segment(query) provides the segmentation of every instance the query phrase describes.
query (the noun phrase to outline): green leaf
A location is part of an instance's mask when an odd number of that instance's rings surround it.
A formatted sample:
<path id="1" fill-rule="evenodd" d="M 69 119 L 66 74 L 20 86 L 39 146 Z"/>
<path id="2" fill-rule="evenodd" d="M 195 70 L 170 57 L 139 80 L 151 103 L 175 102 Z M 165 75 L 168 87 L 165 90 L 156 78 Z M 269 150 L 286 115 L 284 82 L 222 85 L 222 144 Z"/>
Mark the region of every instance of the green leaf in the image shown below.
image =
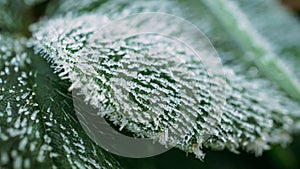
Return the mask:
<path id="1" fill-rule="evenodd" d="M 150 137 L 164 144 L 173 144 L 184 151 L 195 153 L 197 157 L 203 158 L 202 147 L 222 150 L 226 148 L 234 152 L 243 149 L 259 155 L 273 144 L 285 144 L 291 141 L 290 135 L 299 123 L 299 106 L 297 102 L 299 89 L 296 72 L 291 70 L 287 70 L 281 63 L 284 58 L 279 59 L 280 48 L 273 44 L 257 32 L 261 31 L 246 19 L 248 13 L 238 12 L 243 10 L 232 10 L 233 6 L 239 9 L 239 5 L 231 1 L 203 1 L 199 2 L 193 1 L 166 1 L 159 3 L 155 1 L 140 2 L 110 1 L 90 11 L 81 11 L 76 8 L 69 14 L 56 15 L 53 19 L 44 21 L 32 27 L 34 34 L 32 43 L 36 51 L 41 53 L 61 72 L 61 77 L 69 79 L 72 83 L 70 89 L 80 89 L 88 102 L 105 111 L 99 112 L 102 116 L 106 115 L 114 123 L 130 131 L 138 136 Z M 217 49 L 224 64 L 226 78 L 207 73 L 204 64 L 188 60 L 190 54 L 187 49 L 173 42 L 155 40 L 150 37 L 137 36 L 135 39 L 115 40 L 113 32 L 108 32 L 109 41 L 102 41 L 104 36 L 95 33 L 98 29 L 112 20 L 127 16 L 136 12 L 166 12 L 189 19 L 208 35 Z M 192 102 L 193 106 L 176 105 L 170 104 L 158 105 L 158 112 L 152 107 L 147 106 L 149 101 L 154 101 L 146 96 L 164 89 L 163 97 L 171 102 L 177 100 L 181 103 Z M 177 67 L 178 63 L 168 56 L 173 52 L 179 48 L 183 48 L 183 58 L 187 59 L 181 67 Z M 196 85 L 190 88 L 196 99 L 180 87 L 188 79 L 196 80 Z M 162 23 L 162 29 L 176 30 L 176 25 Z M 138 91 L 120 83 L 127 80 L 133 83 Z M 144 22 L 150 25 L 158 22 L 149 20 L 143 21 L 135 20 L 137 26 Z M 196 72 L 197 76 L 192 78 L 189 74 L 175 74 L 181 70 L 185 72 Z M 161 72 L 157 70 L 154 63 L 158 63 L 164 68 Z M 144 67 L 150 71 L 150 77 L 142 73 Z M 156 81 L 165 82 L 165 86 L 158 83 L 159 88 L 155 87 Z M 150 64 L 142 64 L 139 58 L 145 59 Z M 148 51 L 157 51 L 158 55 L 149 55 Z M 142 78 L 137 80 L 135 75 L 140 73 Z M 180 91 L 170 94 L 170 90 L 176 91 L 176 86 Z M 226 103 L 221 103 L 222 97 L 226 97 Z M 150 123 L 156 119 L 162 123 Z M 121 74 L 130 74 L 125 79 Z M 151 46 L 162 44 L 155 49 Z M 129 91 L 125 94 L 118 89 Z M 130 69 L 130 64 L 138 66 Z M 163 109 L 170 105 L 171 109 Z M 167 132 L 169 137 L 163 137 Z M 132 97 L 127 97 L 128 92 Z M 247 27 L 242 26 L 246 22 Z M 162 72 L 168 72 L 162 76 Z M 209 81 L 208 85 L 203 81 Z"/>
<path id="2" fill-rule="evenodd" d="M 260 4 L 260 1 L 251 1 L 251 3 L 242 0 L 240 1 L 227 1 L 221 0 L 215 1 L 203 0 L 204 4 L 207 5 L 210 10 L 216 16 L 218 16 L 218 20 L 231 35 L 233 40 L 235 40 L 240 46 L 255 63 L 259 70 L 269 78 L 274 81 L 293 98 L 300 101 L 300 92 L 299 73 L 294 70 L 289 70 L 288 66 L 290 63 L 284 59 L 285 55 L 282 50 L 287 47 L 299 47 L 299 40 L 300 38 L 299 33 L 300 27 L 295 18 L 282 11 L 277 3 L 280 2 L 271 1 L 267 1 Z M 280 22 L 265 22 L 269 20 L 275 20 Z M 299 63 L 299 59 L 294 59 L 294 61 Z M 258 4 L 263 7 L 257 7 Z M 251 7 L 252 5 L 256 7 Z M 258 17 L 253 17 L 257 15 Z"/>
<path id="3" fill-rule="evenodd" d="M 88 137 L 83 131 L 75 115 L 71 96 L 67 89 L 68 87 L 68 82 L 60 80 L 50 67 L 48 63 L 39 56 L 33 54 L 30 49 L 26 49 L 26 39 L 11 38 L 7 35 L 0 35 L 0 115 L 0 167 L 9 168 L 110 168 L 120 168 L 118 162 L 108 153 L 103 150 L 92 141 Z"/>
<path id="4" fill-rule="evenodd" d="M 75 11 L 79 13 L 82 13 L 92 11 L 100 6 L 105 2 L 109 0 L 83 0 L 79 1 L 73 0 L 68 0 L 66 1 L 52 1 L 48 6 L 46 11 L 47 15 L 54 15 L 59 14 L 60 16 L 63 12 L 65 14 L 71 11 Z"/>

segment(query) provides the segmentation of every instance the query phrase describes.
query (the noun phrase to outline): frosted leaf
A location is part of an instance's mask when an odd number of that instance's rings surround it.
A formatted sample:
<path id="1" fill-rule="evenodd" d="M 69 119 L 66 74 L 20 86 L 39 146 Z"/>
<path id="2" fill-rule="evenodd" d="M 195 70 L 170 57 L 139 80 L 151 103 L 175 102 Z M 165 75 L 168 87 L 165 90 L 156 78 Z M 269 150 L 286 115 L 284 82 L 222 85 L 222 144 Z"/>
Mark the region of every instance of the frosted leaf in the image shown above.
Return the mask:
<path id="1" fill-rule="evenodd" d="M 59 168 L 63 167 L 70 168 L 119 168 L 119 165 L 114 158 L 97 146 L 83 133 L 74 113 L 71 99 L 67 90 L 67 82 L 61 81 L 52 71 L 50 67 L 45 61 L 25 47 L 26 39 L 18 39 L 0 35 L 0 79 L 3 81 L 0 84 L 0 97 L 1 95 L 0 110 L 0 168 L 35 168 L 48 167 Z M 19 71 L 14 71 L 17 66 Z M 55 102 L 52 101 L 48 98 L 52 98 Z"/>
<path id="2" fill-rule="evenodd" d="M 294 86 L 288 83 L 293 80 L 294 76 L 283 75 L 288 81 L 281 82 L 268 75 L 273 70 L 268 68 L 261 70 L 263 60 L 268 59 L 269 55 L 261 55 L 262 59 L 252 64 L 257 58 L 247 60 L 243 56 L 247 57 L 244 50 L 239 45 L 250 46 L 245 41 L 238 43 L 237 35 L 233 36 L 222 29 L 222 25 L 213 18 L 214 13 L 204 5 L 218 5 L 219 1 L 215 3 L 204 1 L 191 3 L 196 4 L 198 8 L 188 7 L 188 2 L 166 1 L 158 3 L 154 1 L 141 2 L 111 1 L 95 8 L 92 12 L 81 13 L 76 10 L 71 14 L 45 21 L 33 26 L 34 36 L 32 43 L 36 51 L 44 55 L 45 59 L 52 63 L 55 70 L 60 73 L 61 78 L 68 79 L 72 82 L 70 89 L 80 89 L 86 100 L 94 106 L 101 109 L 100 115 L 105 115 L 116 124 L 127 129 L 138 136 L 147 136 L 159 140 L 160 127 L 187 125 L 186 130 L 180 131 L 180 128 L 172 131 L 171 137 L 165 137 L 162 142 L 176 142 L 177 147 L 188 152 L 194 152 L 198 158 L 203 158 L 202 148 L 204 147 L 221 150 L 225 148 L 237 153 L 240 149 L 253 152 L 258 156 L 272 144 L 285 144 L 291 141 L 290 135 L 294 129 L 294 125 L 299 121 L 299 104 L 286 95 L 294 95 L 288 90 L 284 92 L 279 88 L 286 89 L 288 85 L 297 91 L 299 86 Z M 141 68 L 142 62 L 137 59 L 140 55 L 146 59 L 150 70 L 156 74 L 161 74 L 163 70 L 155 71 L 155 64 L 163 61 L 151 62 L 156 57 L 149 52 L 152 46 L 163 44 L 167 46 L 177 46 L 173 43 L 169 44 L 167 40 L 161 41 L 154 39 L 150 41 L 150 47 L 145 38 L 139 37 L 127 42 L 122 42 L 115 41 L 111 42 L 103 41 L 95 33 L 100 27 L 115 19 L 139 12 L 149 12 L 154 11 L 166 12 L 188 18 L 205 31 L 215 44 L 226 69 L 227 77 L 220 77 L 204 72 L 193 78 L 210 79 L 215 85 L 207 85 L 200 80 L 198 84 L 206 89 L 197 91 L 198 98 L 205 100 L 196 107 L 190 107 L 191 111 L 181 108 L 177 115 L 188 116 L 198 114 L 196 121 L 180 121 L 181 118 L 176 117 L 172 120 L 165 116 L 160 120 L 159 127 L 149 123 L 158 116 L 153 109 L 149 112 L 145 111 L 132 111 L 137 103 L 122 95 L 118 89 L 129 90 L 127 86 L 122 83 L 116 87 L 112 81 L 117 79 L 120 83 L 123 78 L 118 78 L 121 73 L 135 80 L 135 86 L 146 93 L 152 91 L 142 85 L 151 80 L 145 75 L 139 77 L 133 68 Z M 220 98 L 207 91 L 226 91 L 226 96 L 219 92 L 220 96 L 226 97 L 226 104 L 211 101 Z M 276 51 L 262 43 L 254 43 L 262 49 L 277 55 Z M 163 86 L 161 90 L 181 84 L 179 80 L 174 86 L 162 76 L 155 76 L 162 81 L 167 81 L 168 86 Z M 131 90 L 133 96 L 147 100 L 147 96 Z M 275 64 L 275 72 L 285 71 L 285 67 Z M 240 16 L 226 8 L 226 12 L 235 19 Z M 167 49 L 159 55 L 161 57 L 169 54 L 173 51 Z M 211 129 L 211 119 L 217 119 L 218 124 Z M 215 117 L 213 112 L 217 108 L 223 116 Z M 146 102 L 141 102 L 137 108 L 145 107 L 148 111 Z M 250 34 L 258 30 L 250 27 L 254 30 L 241 30 Z M 262 35 L 256 35 L 251 40 L 256 42 Z M 166 25 L 160 29 L 167 29 L 172 31 L 172 26 Z M 271 62 L 278 63 L 277 56 L 272 57 Z M 175 106 L 170 104 L 162 104 L 160 108 Z M 167 99 L 178 99 L 169 93 Z M 92 38 L 99 39 L 100 42 L 88 41 Z M 188 58 L 188 53 L 185 49 L 183 55 Z M 168 71 L 167 76 L 174 77 L 172 73 Z M 172 60 L 165 59 L 169 65 Z M 175 135 L 189 136 L 181 138 Z M 255 52 L 249 49 L 250 55 Z M 200 67 L 201 63 L 194 63 Z M 190 77 L 183 74 L 181 77 Z M 208 118 L 204 115 L 213 116 Z M 136 50 L 141 48 L 146 50 Z"/>
<path id="3" fill-rule="evenodd" d="M 85 1 L 85 5 L 81 4 L 81 8 L 74 8 L 72 11 L 62 7 L 56 14 L 57 15 L 70 12 L 74 15 L 83 15 L 87 13 L 104 16 L 103 24 L 110 20 L 142 12 L 166 12 L 189 20 L 203 31 L 210 39 L 220 54 L 221 59 L 230 66 L 237 68 L 236 73 L 246 74 L 249 69 L 259 69 L 259 76 L 262 75 L 273 81 L 290 96 L 297 100 L 300 100 L 299 96 L 300 94 L 299 69 L 296 68 L 299 63 L 298 55 L 300 51 L 298 45 L 300 27 L 297 20 L 290 14 L 283 10 L 278 1 L 269 1 L 255 0 L 250 3 L 243 0 L 219 0 L 215 2 L 207 0 L 196 1 L 192 0 L 182 1 L 178 0 L 172 1 L 168 0 L 158 4 L 156 0 L 147 2 L 141 1 L 133 3 L 125 0 L 123 1 L 110 1 L 94 7 L 91 11 L 82 11 L 82 9 L 93 4 L 93 1 Z M 277 20 L 277 22 L 269 23 L 264 20 Z M 98 17 L 98 23 L 102 17 Z M 287 33 L 286 34 L 286 30 L 291 30 Z M 214 17 L 219 15 L 218 19 Z M 255 5 L 260 3 L 261 6 Z M 64 1 L 60 3 L 68 3 Z M 103 26 L 100 23 L 99 27 Z"/>

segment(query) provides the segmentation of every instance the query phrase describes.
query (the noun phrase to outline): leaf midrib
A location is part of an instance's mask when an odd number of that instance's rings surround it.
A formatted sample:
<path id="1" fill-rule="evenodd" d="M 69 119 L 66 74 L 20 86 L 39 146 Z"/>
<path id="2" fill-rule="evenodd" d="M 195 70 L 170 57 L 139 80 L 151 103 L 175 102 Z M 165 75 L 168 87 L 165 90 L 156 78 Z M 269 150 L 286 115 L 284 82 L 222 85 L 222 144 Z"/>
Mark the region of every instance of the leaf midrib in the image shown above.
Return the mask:
<path id="1" fill-rule="evenodd" d="M 212 1 L 208 0 L 204 0 L 200 2 L 202 2 L 208 9 L 212 14 L 216 20 L 218 20 L 220 25 L 225 29 L 236 43 L 246 52 L 251 52 L 252 57 L 250 58 L 258 69 L 262 72 L 264 76 L 273 81 L 283 90 L 291 97 L 299 102 L 300 102 L 300 86 L 295 76 L 289 72 L 279 63 L 275 52 L 270 49 L 269 51 L 262 47 L 254 44 L 259 40 L 250 35 L 255 32 L 251 25 L 248 27 L 249 31 L 243 29 L 239 29 L 237 15 L 236 17 L 235 13 L 228 9 L 228 5 L 222 0 L 218 0 Z M 259 34 L 256 35 L 264 40 L 264 37 Z M 271 53 L 271 56 L 267 55 L 267 53 Z M 234 5 L 238 6 L 232 2 L 230 2 Z M 230 22 L 226 21 L 226 20 L 230 19 Z M 247 17 L 244 18 L 247 19 Z M 245 21 L 248 22 L 248 20 Z"/>

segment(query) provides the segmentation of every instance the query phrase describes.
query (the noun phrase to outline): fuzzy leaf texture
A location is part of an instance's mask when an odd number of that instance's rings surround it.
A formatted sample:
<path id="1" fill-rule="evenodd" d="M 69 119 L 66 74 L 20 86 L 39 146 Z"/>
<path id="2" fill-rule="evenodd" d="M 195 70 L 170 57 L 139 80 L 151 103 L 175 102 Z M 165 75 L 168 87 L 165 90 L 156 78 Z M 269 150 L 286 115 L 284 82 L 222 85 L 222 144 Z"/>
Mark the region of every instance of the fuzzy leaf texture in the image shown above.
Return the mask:
<path id="1" fill-rule="evenodd" d="M 276 49 L 277 43 L 285 43 L 290 39 L 278 38 L 274 40 L 274 45 L 268 40 L 269 36 L 258 32 L 266 25 L 254 25 L 248 18 L 248 12 L 242 12 L 243 2 L 225 1 L 220 0 L 215 2 L 207 1 L 196 2 L 166 1 L 159 3 L 154 1 L 144 2 L 110 1 L 87 11 L 79 4 L 70 15 L 59 8 L 54 19 L 41 22 L 32 28 L 34 33 L 33 44 L 34 48 L 53 64 L 57 71 L 63 71 L 59 76 L 70 80 L 72 84 L 71 89 L 76 88 L 80 89 L 88 102 L 101 109 L 100 115 L 107 117 L 116 124 L 127 129 L 136 135 L 150 137 L 164 144 L 168 143 L 188 152 L 193 152 L 198 157 L 202 159 L 204 155 L 200 147 L 216 149 L 222 149 L 226 148 L 237 153 L 241 148 L 259 155 L 273 144 L 285 144 L 291 141 L 290 135 L 296 128 L 299 117 L 299 104 L 295 101 L 299 100 L 299 85 L 297 80 L 298 72 L 283 65 L 279 53 L 284 51 L 284 45 Z M 95 34 L 100 27 L 115 19 L 139 12 L 165 12 L 186 18 L 204 30 L 216 47 L 223 61 L 227 79 L 209 74 L 198 64 L 197 77 L 191 77 L 187 74 L 179 74 L 175 72 L 188 72 L 195 62 L 186 61 L 182 68 L 172 67 L 171 53 L 176 52 L 176 45 L 165 41 L 145 40 L 151 38 L 139 36 L 135 38 L 122 40 L 114 39 L 115 32 L 108 32 L 104 35 Z M 156 91 L 163 91 L 169 104 L 158 105 L 156 110 L 146 105 L 152 99 L 146 96 Z M 197 81 L 197 85 L 188 87 L 195 95 L 196 99 L 180 89 L 189 78 Z M 288 19 L 283 21 L 292 23 L 293 18 L 279 9 L 267 11 L 269 15 L 277 14 Z M 170 66 L 160 71 L 168 74 L 163 76 L 155 67 L 155 62 L 162 68 L 166 61 Z M 118 85 L 129 78 L 135 87 Z M 172 35 L 173 28 L 166 22 L 160 29 L 169 29 Z M 124 96 L 117 90 L 121 88 L 129 92 L 130 97 Z M 188 106 L 183 105 L 179 108 L 175 103 L 193 103 Z M 224 104 L 220 99 L 222 94 L 227 97 Z M 150 64 L 145 64 L 137 58 L 144 58 Z M 146 21 L 136 21 L 136 25 L 142 25 Z M 189 58 L 189 53 L 184 49 L 185 58 Z M 157 51 L 149 57 L 147 51 Z M 299 25 L 295 25 L 293 31 L 299 30 Z M 176 97 L 177 88 L 182 95 Z M 127 73 L 129 77 L 124 78 L 120 75 Z M 280 28 L 273 31 L 280 34 Z M 204 83 L 206 79 L 210 79 L 210 83 Z M 269 1 L 273 6 L 279 5 Z M 148 85 L 149 80 L 155 82 Z M 145 66 L 148 71 L 143 73 Z M 163 46 L 170 46 L 169 50 Z M 152 48 L 157 44 L 156 49 Z M 221 10 L 219 14 L 215 12 Z"/>
<path id="2" fill-rule="evenodd" d="M 28 40 L 10 34 L 0 35 L 0 168 L 41 168 L 47 166 L 54 168 L 120 168 L 118 162 L 107 152 L 103 150 L 86 135 L 75 115 L 71 93 L 71 89 L 79 89 L 86 102 L 99 109 L 99 116 L 104 116 L 122 131 L 126 130 L 138 137 L 148 137 L 165 145 L 172 145 L 186 152 L 194 153 L 197 158 L 204 159 L 204 148 L 219 150 L 227 149 L 235 153 L 243 150 L 260 155 L 271 146 L 276 144 L 285 145 L 292 141 L 292 135 L 300 131 L 300 74 L 298 66 L 300 62 L 300 26 L 294 17 L 283 10 L 277 2 L 270 0 L 255 0 L 251 1 L 241 0 L 205 0 L 195 1 L 191 0 L 161 1 L 132 1 L 62 0 L 50 2 L 44 19 L 31 26 L 32 37 Z M 223 63 L 225 77 L 208 72 L 206 65 L 200 61 L 193 59 L 195 54 L 184 45 L 166 38 L 158 38 L 154 35 L 140 35 L 120 40 L 117 36 L 119 32 L 108 31 L 99 34 L 99 28 L 117 19 L 141 12 L 162 12 L 172 14 L 187 19 L 204 31 L 215 47 Z M 0 1 L 0 31 L 10 32 L 25 32 L 20 25 L 29 25 L 14 15 L 8 9 L 11 4 L 7 1 Z M 182 34 L 195 43 L 199 40 L 188 33 L 176 31 L 176 27 L 167 21 L 162 23 L 158 29 L 168 31 L 170 35 Z M 156 20 L 136 20 L 132 23 L 138 28 L 155 24 Z M 17 1 L 28 5 L 15 10 L 24 13 L 38 1 Z M 202 51 L 209 57 L 212 51 Z"/>

